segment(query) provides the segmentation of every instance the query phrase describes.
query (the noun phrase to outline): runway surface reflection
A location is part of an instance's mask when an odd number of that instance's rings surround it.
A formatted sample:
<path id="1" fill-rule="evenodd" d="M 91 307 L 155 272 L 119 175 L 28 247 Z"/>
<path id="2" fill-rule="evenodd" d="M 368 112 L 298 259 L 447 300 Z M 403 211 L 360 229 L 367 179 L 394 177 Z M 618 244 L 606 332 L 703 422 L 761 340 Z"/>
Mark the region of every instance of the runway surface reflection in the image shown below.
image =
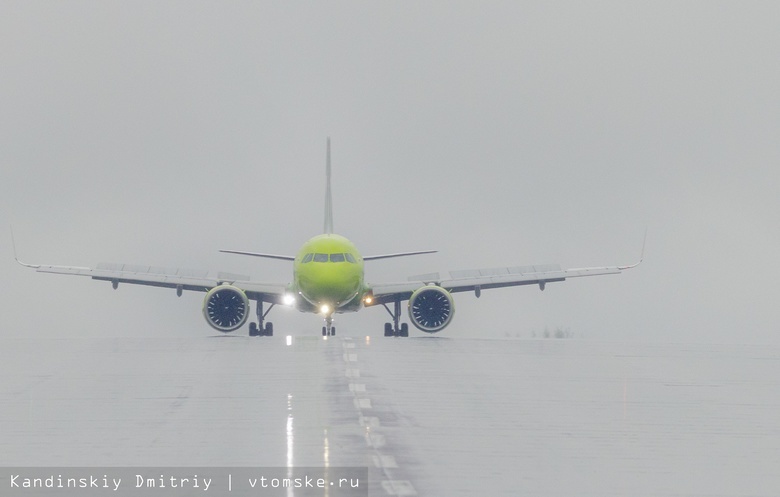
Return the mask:
<path id="1" fill-rule="evenodd" d="M 369 467 L 370 495 L 545 495 L 549 496 L 592 495 L 778 495 L 780 484 L 776 463 L 780 450 L 780 348 L 763 346 L 603 343 L 574 340 L 469 340 L 432 337 L 393 339 L 378 337 L 242 337 L 47 339 L 4 337 L 0 343 L 0 466 L 134 466 Z"/>

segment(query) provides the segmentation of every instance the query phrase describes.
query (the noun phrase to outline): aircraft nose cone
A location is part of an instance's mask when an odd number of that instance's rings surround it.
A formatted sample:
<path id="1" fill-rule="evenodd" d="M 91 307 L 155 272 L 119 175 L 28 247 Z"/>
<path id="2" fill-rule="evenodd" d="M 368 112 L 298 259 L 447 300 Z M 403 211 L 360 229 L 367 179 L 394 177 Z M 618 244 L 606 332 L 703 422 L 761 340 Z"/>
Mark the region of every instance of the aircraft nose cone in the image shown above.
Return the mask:
<path id="1" fill-rule="evenodd" d="M 355 275 L 333 268 L 328 268 L 332 270 L 319 271 L 316 277 L 302 277 L 299 282 L 301 291 L 304 297 L 310 302 L 316 305 L 327 304 L 337 307 L 353 299 L 357 294 L 360 288 L 360 280 L 359 275 Z"/>

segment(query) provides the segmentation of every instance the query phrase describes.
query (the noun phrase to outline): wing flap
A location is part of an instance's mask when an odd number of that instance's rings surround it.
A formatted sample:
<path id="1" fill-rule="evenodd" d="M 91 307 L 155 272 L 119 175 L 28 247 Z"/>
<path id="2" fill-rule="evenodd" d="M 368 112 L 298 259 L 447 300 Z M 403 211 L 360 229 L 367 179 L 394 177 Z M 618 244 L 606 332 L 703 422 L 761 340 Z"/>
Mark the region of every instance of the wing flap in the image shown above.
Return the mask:
<path id="1" fill-rule="evenodd" d="M 452 279 L 457 279 L 483 277 L 513 275 L 522 275 L 535 274 L 549 272 L 561 271 L 560 265 L 554 264 L 544 264 L 540 265 L 491 268 L 471 270 L 464 270 L 450 271 L 450 275 Z"/>

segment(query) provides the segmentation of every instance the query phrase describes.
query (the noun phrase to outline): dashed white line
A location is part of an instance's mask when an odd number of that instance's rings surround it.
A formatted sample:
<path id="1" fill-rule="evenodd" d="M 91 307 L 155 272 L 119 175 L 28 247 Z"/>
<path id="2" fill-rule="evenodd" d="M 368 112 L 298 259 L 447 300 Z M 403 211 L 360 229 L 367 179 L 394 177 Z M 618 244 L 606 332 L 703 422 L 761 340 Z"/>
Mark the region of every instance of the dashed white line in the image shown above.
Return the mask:
<path id="1" fill-rule="evenodd" d="M 372 431 L 380 426 L 380 421 L 378 417 L 372 416 L 364 416 L 360 412 L 359 417 L 360 425 L 366 429 L 365 438 L 367 446 L 372 448 L 377 452 L 372 457 L 375 467 L 383 470 L 385 477 L 391 476 L 385 470 L 398 468 L 398 464 L 393 455 L 381 454 L 377 451 L 387 444 L 385 435 Z M 388 495 L 399 496 L 417 496 L 417 492 L 409 480 L 382 480 L 380 484 Z M 372 408 L 371 399 L 357 396 L 366 393 L 366 384 L 350 381 L 348 385 L 349 391 L 355 396 L 353 400 L 355 407 L 359 410 Z M 345 338 L 343 345 L 344 350 L 343 359 L 348 364 L 357 362 L 358 358 L 354 350 L 357 346 L 349 339 Z M 360 378 L 360 370 L 356 368 L 346 368 L 345 375 L 349 379 Z"/>
<path id="2" fill-rule="evenodd" d="M 381 485 L 388 495 L 404 496 L 410 496 L 417 495 L 417 492 L 408 480 L 386 480 L 381 482 Z"/>
<path id="3" fill-rule="evenodd" d="M 380 426 L 380 422 L 378 417 L 370 416 L 360 416 L 359 422 L 362 427 L 374 428 L 378 428 Z"/>
<path id="4" fill-rule="evenodd" d="M 398 468 L 397 462 L 393 456 L 389 455 L 383 455 L 379 454 L 381 455 L 376 455 L 372 456 L 374 463 L 377 468 Z"/>
<path id="5" fill-rule="evenodd" d="M 386 439 L 384 435 L 373 433 L 367 433 L 365 437 L 367 445 L 371 447 L 378 448 L 382 447 L 386 445 Z"/>

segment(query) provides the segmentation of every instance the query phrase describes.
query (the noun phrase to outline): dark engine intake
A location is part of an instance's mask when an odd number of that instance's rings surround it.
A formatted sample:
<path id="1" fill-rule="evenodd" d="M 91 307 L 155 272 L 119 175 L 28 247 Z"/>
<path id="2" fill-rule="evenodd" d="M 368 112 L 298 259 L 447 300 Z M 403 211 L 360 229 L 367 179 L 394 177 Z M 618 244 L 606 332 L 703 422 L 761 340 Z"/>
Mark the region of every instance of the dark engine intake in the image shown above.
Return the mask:
<path id="1" fill-rule="evenodd" d="M 249 302 L 247 297 L 244 292 L 237 288 L 228 284 L 223 284 L 212 289 L 206 294 L 203 305 L 203 314 L 207 321 L 212 327 L 221 332 L 226 333 L 233 331 L 239 328 L 247 321 L 249 314 Z"/>
<path id="2" fill-rule="evenodd" d="M 410 298 L 408 307 L 410 319 L 416 327 L 422 331 L 429 333 L 435 333 L 446 327 L 450 322 L 454 313 L 454 302 L 450 293 L 440 287 L 431 285 L 423 287 L 415 291 Z"/>

